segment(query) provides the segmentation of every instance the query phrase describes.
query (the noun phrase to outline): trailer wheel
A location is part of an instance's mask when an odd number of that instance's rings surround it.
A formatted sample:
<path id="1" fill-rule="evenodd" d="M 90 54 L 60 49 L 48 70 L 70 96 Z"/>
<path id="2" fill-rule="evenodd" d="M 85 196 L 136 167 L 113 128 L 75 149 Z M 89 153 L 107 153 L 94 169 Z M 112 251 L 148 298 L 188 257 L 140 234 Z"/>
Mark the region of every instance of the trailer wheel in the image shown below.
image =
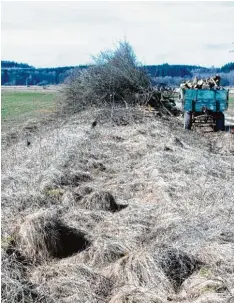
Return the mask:
<path id="1" fill-rule="evenodd" d="M 192 124 L 192 114 L 189 112 L 185 112 L 184 115 L 184 129 L 191 130 Z"/>
<path id="2" fill-rule="evenodd" d="M 218 131 L 224 131 L 225 129 L 225 117 L 223 113 L 221 112 L 219 112 L 216 120 L 216 125 L 215 130 Z"/>

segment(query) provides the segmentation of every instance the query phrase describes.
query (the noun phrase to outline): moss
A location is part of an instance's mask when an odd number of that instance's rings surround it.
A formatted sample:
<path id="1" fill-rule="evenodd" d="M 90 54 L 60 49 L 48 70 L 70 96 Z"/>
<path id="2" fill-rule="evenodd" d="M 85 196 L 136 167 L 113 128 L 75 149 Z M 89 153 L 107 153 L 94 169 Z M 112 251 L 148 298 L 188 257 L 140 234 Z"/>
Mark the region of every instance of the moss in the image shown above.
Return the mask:
<path id="1" fill-rule="evenodd" d="M 216 285 L 208 285 L 206 286 L 201 289 L 201 293 L 212 292 L 216 292 L 220 286 Z"/>
<path id="2" fill-rule="evenodd" d="M 65 193 L 65 190 L 61 188 L 57 188 L 55 189 L 51 189 L 47 191 L 47 194 L 50 196 L 59 198 L 60 197 Z"/>
<path id="3" fill-rule="evenodd" d="M 1 248 L 4 248 L 2 249 L 6 248 L 13 243 L 15 239 L 13 235 L 11 236 L 9 236 L 1 239 Z"/>
<path id="4" fill-rule="evenodd" d="M 199 272 L 199 274 L 201 277 L 210 278 L 212 273 L 210 269 L 203 267 L 202 267 Z"/>

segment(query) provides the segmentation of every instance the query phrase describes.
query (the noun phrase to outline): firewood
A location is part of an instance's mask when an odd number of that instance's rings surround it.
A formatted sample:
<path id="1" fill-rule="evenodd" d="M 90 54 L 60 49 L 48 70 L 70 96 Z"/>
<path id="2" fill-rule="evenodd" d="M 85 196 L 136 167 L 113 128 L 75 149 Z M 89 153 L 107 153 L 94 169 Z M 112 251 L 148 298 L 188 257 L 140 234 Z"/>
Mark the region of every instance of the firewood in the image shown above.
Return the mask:
<path id="1" fill-rule="evenodd" d="M 199 79 L 195 76 L 196 77 L 192 80 L 183 81 L 180 86 L 181 89 L 207 89 L 216 88 L 221 89 L 221 87 L 219 85 L 221 79 L 220 76 L 216 75 L 215 77 L 209 77 L 205 79 Z"/>

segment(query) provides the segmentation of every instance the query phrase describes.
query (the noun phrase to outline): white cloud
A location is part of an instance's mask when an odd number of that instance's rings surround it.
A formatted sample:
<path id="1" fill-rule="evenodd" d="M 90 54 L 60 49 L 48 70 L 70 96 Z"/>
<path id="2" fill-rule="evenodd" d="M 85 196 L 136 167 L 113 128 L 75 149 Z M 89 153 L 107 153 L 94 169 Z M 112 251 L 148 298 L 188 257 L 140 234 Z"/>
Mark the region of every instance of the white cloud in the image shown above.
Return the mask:
<path id="1" fill-rule="evenodd" d="M 2 59 L 24 62 L 37 66 L 56 66 L 84 64 L 90 61 L 90 56 L 95 55 L 100 51 L 107 48 L 112 48 L 115 43 L 125 38 L 132 44 L 137 55 L 145 64 L 159 64 L 165 62 L 173 64 L 197 64 L 209 66 L 214 65 L 218 66 L 234 60 L 233 53 L 229 53 L 234 39 L 234 2 L 120 2 L 46 2 L 2 2 Z"/>

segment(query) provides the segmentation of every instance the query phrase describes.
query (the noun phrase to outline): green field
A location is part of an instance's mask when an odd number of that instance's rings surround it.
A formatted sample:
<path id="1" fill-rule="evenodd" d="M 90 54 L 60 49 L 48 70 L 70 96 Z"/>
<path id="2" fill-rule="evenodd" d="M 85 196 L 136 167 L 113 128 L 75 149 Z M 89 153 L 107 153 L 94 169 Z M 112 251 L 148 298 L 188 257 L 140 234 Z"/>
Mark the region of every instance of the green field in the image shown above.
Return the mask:
<path id="1" fill-rule="evenodd" d="M 49 115 L 55 112 L 56 106 L 56 92 L 29 92 L 21 91 L 23 92 L 15 91 L 1 91 L 1 110 L 2 126 L 2 130 L 4 131 L 10 128 L 15 127 L 25 122 L 29 119 L 39 119 Z"/>
<path id="2" fill-rule="evenodd" d="M 229 94 L 229 98 L 228 111 L 226 111 L 230 114 L 228 115 L 234 116 L 234 94 Z"/>
<path id="3" fill-rule="evenodd" d="M 229 102 L 231 105 L 232 107 L 234 104 L 234 94 L 230 94 L 229 97 Z"/>

